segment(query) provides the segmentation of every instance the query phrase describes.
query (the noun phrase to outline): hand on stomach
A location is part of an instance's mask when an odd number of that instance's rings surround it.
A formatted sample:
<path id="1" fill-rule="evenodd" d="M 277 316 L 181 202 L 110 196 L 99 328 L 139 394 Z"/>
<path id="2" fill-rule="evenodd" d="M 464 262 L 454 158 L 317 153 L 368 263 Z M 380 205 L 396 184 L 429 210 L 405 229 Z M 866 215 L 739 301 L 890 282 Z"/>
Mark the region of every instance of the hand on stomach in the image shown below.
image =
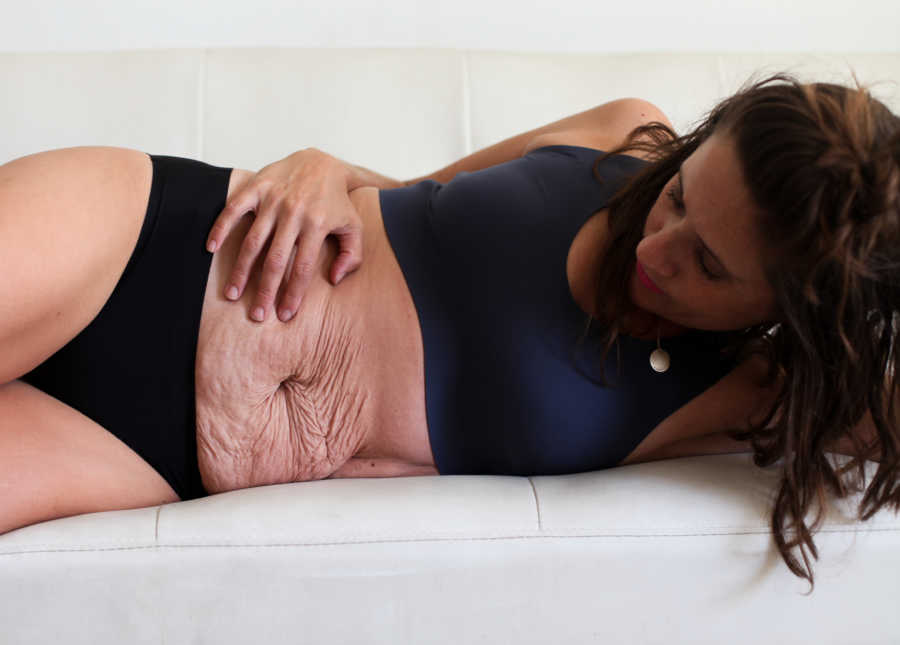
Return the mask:
<path id="1" fill-rule="evenodd" d="M 261 324 L 249 318 L 262 258 L 255 265 L 246 289 L 237 302 L 224 298 L 228 274 L 253 219 L 249 213 L 239 223 L 213 257 L 202 311 L 195 373 L 198 463 L 205 488 L 211 493 L 261 485 L 326 478 L 362 449 L 377 415 L 377 400 L 373 385 L 379 369 L 378 356 L 366 343 L 372 336 L 366 325 L 367 295 L 372 293 L 365 267 L 347 276 L 337 288 L 329 282 L 327 273 L 338 250 L 335 240 L 327 238 L 297 313 L 288 323 L 271 316 Z"/>

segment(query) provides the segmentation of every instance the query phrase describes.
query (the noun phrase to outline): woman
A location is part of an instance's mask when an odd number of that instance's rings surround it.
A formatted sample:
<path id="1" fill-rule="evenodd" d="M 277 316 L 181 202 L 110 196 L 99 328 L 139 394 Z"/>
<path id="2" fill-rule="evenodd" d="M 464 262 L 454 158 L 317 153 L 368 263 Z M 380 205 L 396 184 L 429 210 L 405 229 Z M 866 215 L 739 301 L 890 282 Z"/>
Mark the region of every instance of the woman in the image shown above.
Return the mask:
<path id="1" fill-rule="evenodd" d="M 886 503 L 898 506 L 896 384 L 885 377 L 893 363 L 900 205 L 900 120 L 862 89 L 808 84 L 776 74 L 721 102 L 693 132 L 677 138 L 663 113 L 642 100 L 615 101 L 498 143 L 425 178 L 403 185 L 310 150 L 253 173 L 119 149 L 68 149 L 23 157 L 0 167 L 0 203 L 6 307 L 0 319 L 0 471 L 7 491 L 0 512 L 0 531 L 75 513 L 150 505 L 250 486 L 323 478 L 454 473 L 548 474 L 752 447 L 759 466 L 785 458 L 783 484 L 772 516 L 775 539 L 792 572 L 813 581 L 804 545 L 817 554 L 803 519 L 815 493 L 851 491 L 824 453 L 839 449 L 857 459 L 882 459 L 860 509 L 869 515 Z M 614 343 L 622 362 L 614 388 L 605 374 L 608 354 Z M 585 356 L 586 321 L 597 321 L 597 355 Z M 783 519 L 789 513 L 798 527 L 796 540 L 785 541 Z M 266 315 L 276 301 L 289 311 L 279 319 Z M 799 544 L 808 573 L 788 551 Z M 202 253 L 203 242 L 216 243 L 215 256 Z"/>

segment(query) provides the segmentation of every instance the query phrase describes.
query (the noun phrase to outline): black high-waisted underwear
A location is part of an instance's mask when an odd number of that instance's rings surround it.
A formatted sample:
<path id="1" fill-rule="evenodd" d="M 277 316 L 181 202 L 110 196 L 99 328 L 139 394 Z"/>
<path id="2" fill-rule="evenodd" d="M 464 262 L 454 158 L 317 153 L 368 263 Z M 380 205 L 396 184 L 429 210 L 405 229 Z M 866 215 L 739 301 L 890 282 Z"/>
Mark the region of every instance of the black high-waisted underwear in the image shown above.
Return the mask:
<path id="1" fill-rule="evenodd" d="M 204 247 L 211 225 L 225 205 L 231 169 L 179 157 L 150 155 L 153 167 L 152 187 L 139 238 L 119 282 L 98 315 L 72 340 L 22 379 L 84 414 L 118 437 L 157 470 L 183 500 L 205 496 L 197 463 L 194 367 L 202 305 L 212 257 Z"/>

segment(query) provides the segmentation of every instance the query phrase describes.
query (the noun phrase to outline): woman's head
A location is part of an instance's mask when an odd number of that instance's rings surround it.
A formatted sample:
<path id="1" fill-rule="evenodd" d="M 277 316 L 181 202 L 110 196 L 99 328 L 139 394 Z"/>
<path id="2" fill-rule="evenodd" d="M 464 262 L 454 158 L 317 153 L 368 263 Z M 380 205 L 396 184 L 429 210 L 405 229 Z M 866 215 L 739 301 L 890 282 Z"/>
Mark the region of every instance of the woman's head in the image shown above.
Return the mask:
<path id="1" fill-rule="evenodd" d="M 670 153 L 660 166 L 656 184 L 664 179 L 647 214 L 635 257 L 663 293 L 633 288 L 634 305 L 684 326 L 712 330 L 741 330 L 764 322 L 778 323 L 795 302 L 809 299 L 815 302 L 820 292 L 833 292 L 837 285 L 821 271 L 825 256 L 865 272 L 866 261 L 882 262 L 885 257 L 866 258 L 875 246 L 896 240 L 900 120 L 857 83 L 856 89 L 828 83 L 804 84 L 781 73 L 748 86 L 717 105 L 691 134 L 672 138 L 658 153 Z M 804 285 L 796 284 L 801 274 L 806 278 Z M 819 284 L 814 284 L 817 264 Z M 865 247 L 866 257 L 856 256 Z"/>
<path id="2" fill-rule="evenodd" d="M 715 134 L 704 141 L 680 165 L 676 172 L 663 187 L 647 215 L 641 240 L 636 247 L 636 260 L 658 290 L 649 289 L 637 277 L 631 280 L 631 301 L 637 307 L 688 328 L 711 330 L 735 330 L 778 320 L 774 291 L 768 280 L 765 258 L 770 254 L 762 228 L 764 219 L 748 188 L 733 139 L 725 134 Z"/>
<path id="3" fill-rule="evenodd" d="M 733 438 L 752 441 L 757 465 L 765 466 L 784 458 L 784 475 L 772 519 L 776 543 L 792 572 L 813 581 L 805 546 L 818 557 L 804 515 L 815 500 L 821 504 L 812 531 L 821 523 L 826 488 L 841 497 L 859 488 L 865 460 L 877 447 L 883 457 L 861 503 L 860 517 L 868 517 L 887 502 L 900 507 L 900 432 L 893 405 L 900 395 L 893 372 L 900 313 L 900 119 L 856 81 L 854 88 L 828 83 L 802 83 L 785 73 L 752 82 L 714 107 L 691 133 L 678 137 L 665 124 L 653 123 L 635 129 L 624 145 L 599 158 L 637 148 L 649 153 L 650 162 L 609 201 L 609 233 L 603 270 L 597 277 L 598 318 L 607 354 L 621 332 L 624 316 L 636 306 L 689 328 L 730 331 L 730 349 L 739 363 L 753 354 L 762 354 L 770 365 L 765 387 L 782 380 L 781 394 L 762 422 L 728 430 Z M 838 472 L 826 456 L 826 448 L 849 433 L 868 411 L 877 430 L 877 443 L 866 446 L 851 436 L 857 451 L 852 461 Z M 664 293 L 651 291 L 633 276 L 637 259 Z M 784 519 L 790 514 L 797 532 L 790 542 L 784 538 Z M 789 550 L 799 545 L 808 575 Z M 841 477 L 857 467 L 856 489 Z M 721 279 L 730 270 L 733 280 L 712 280 L 699 264 Z"/>

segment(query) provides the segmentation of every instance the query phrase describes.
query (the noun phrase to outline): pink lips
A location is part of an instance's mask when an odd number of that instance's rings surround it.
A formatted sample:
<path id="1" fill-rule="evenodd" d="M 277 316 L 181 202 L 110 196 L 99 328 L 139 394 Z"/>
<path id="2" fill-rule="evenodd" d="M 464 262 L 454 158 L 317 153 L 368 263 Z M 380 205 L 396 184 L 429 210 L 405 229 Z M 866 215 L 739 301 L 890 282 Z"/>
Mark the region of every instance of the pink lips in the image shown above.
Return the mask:
<path id="1" fill-rule="evenodd" d="M 640 262 L 636 262 L 636 271 L 638 276 L 642 283 L 650 289 L 659 293 L 662 294 L 665 293 L 655 285 L 646 273 L 643 268 Z"/>

